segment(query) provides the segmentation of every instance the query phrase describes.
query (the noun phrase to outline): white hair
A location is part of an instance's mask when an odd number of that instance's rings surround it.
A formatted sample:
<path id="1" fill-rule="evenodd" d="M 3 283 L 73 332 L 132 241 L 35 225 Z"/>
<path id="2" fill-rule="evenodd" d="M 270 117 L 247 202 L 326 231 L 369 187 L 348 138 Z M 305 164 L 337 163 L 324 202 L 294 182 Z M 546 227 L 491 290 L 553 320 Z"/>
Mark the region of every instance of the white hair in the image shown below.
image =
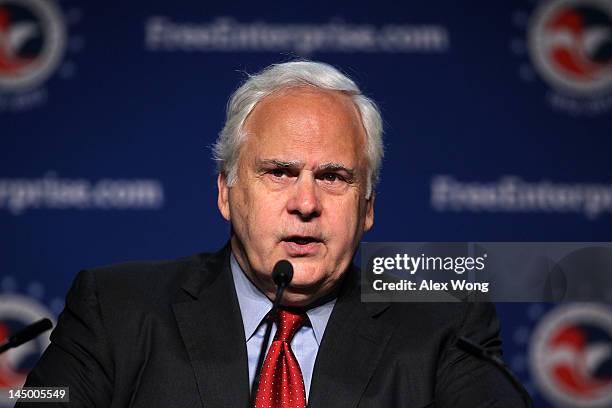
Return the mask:
<path id="1" fill-rule="evenodd" d="M 367 143 L 366 153 L 368 161 L 368 175 L 366 193 L 366 198 L 370 198 L 377 185 L 384 152 L 382 137 L 383 129 L 381 116 L 378 108 L 372 100 L 362 94 L 360 90 L 353 81 L 331 65 L 324 63 L 301 60 L 271 65 L 259 73 L 251 76 L 235 91 L 228 102 L 226 114 L 226 121 L 213 148 L 214 158 L 217 162 L 218 172 L 225 175 L 229 186 L 233 185 L 237 178 L 237 162 L 240 148 L 246 137 L 243 127 L 246 119 L 257 103 L 265 97 L 282 88 L 305 85 L 323 89 L 341 92 L 350 96 L 358 109 L 366 133 Z"/>

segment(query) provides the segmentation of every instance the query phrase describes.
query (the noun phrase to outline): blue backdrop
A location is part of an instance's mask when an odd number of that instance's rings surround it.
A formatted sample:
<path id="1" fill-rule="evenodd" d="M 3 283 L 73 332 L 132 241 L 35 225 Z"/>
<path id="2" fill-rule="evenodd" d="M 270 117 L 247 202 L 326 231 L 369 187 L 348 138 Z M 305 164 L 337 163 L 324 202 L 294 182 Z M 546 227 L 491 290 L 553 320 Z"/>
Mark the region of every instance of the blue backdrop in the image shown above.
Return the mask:
<path id="1" fill-rule="evenodd" d="M 215 173 L 210 148 L 222 126 L 227 98 L 245 77 L 273 63 L 300 57 L 328 62 L 347 72 L 381 107 L 385 124 L 386 156 L 376 202 L 375 226 L 366 241 L 612 241 L 612 2 L 595 0 L 428 2 L 280 2 L 264 7 L 256 2 L 97 2 L 34 0 L 0 0 L 0 322 L 0 338 L 43 313 L 56 317 L 74 275 L 79 269 L 127 260 L 171 258 L 222 247 L 230 230 L 217 211 Z M 612 315 L 595 321 L 569 311 L 556 324 L 575 328 L 585 341 L 570 344 L 573 358 L 564 376 L 528 351 L 538 343 L 554 354 L 556 345 L 537 333 L 538 325 L 564 307 L 534 304 L 499 304 L 507 361 L 528 387 L 538 406 L 612 406 Z M 0 364 L 0 387 L 18 384 L 46 343 L 42 341 Z M 581 373 L 574 372 L 590 351 L 589 345 L 603 345 L 609 351 Z M 604 384 L 587 390 L 585 382 L 597 380 Z M 596 338 L 589 335 L 592 324 L 603 334 Z"/>

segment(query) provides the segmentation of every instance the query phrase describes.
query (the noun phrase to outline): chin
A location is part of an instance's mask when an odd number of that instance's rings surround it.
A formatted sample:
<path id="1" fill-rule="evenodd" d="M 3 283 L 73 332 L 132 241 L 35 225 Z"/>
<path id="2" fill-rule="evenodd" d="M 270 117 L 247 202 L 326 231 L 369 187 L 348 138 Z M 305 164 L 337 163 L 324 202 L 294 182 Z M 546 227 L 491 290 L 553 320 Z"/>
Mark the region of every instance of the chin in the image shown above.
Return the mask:
<path id="1" fill-rule="evenodd" d="M 322 283 L 322 279 L 318 279 L 319 276 L 316 271 L 304 270 L 300 268 L 295 268 L 293 278 L 290 284 L 291 289 L 297 294 L 316 293 L 320 287 Z"/>
<path id="2" fill-rule="evenodd" d="M 298 307 L 307 306 L 315 302 L 320 298 L 326 295 L 331 290 L 328 286 L 324 286 L 324 282 L 310 282 L 310 284 L 302 284 L 292 281 L 289 287 L 284 291 L 282 304 L 286 306 L 294 306 Z"/>

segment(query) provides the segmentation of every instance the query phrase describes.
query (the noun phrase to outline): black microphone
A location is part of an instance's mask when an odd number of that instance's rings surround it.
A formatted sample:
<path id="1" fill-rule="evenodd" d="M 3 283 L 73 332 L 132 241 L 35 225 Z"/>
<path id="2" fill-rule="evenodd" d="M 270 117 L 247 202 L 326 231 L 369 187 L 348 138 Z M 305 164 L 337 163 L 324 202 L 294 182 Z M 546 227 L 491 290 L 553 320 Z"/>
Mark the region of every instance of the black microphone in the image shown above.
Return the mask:
<path id="1" fill-rule="evenodd" d="M 288 286 L 291 281 L 293 277 L 293 269 L 292 265 L 289 261 L 285 260 L 280 260 L 274 265 L 272 276 L 274 281 L 278 288 L 282 287 L 283 289 Z M 277 296 L 278 299 L 278 293 Z"/>
<path id="2" fill-rule="evenodd" d="M 533 404 L 530 396 L 521 383 L 511 371 L 506 366 L 503 361 L 499 356 L 482 346 L 474 342 L 466 337 L 462 336 L 457 339 L 457 345 L 465 351 L 475 356 L 483 359 L 491 363 L 501 371 L 512 384 L 521 396 L 527 408 L 532 408 Z"/>
<path id="3" fill-rule="evenodd" d="M 42 333 L 52 328 L 52 322 L 48 318 L 44 318 L 36 322 L 27 326 L 19 331 L 13 335 L 9 337 L 8 341 L 0 346 L 0 354 L 12 348 L 14 348 L 33 339 Z"/>
<path id="4" fill-rule="evenodd" d="M 276 294 L 271 311 L 267 316 L 266 325 L 266 329 L 263 342 L 260 349 L 256 372 L 251 389 L 251 393 L 249 407 L 254 407 L 255 401 L 255 396 L 260 381 L 261 371 L 264 361 L 269 340 L 271 334 L 272 324 L 276 318 L 277 310 L 281 303 L 284 290 L 290 283 L 293 277 L 293 268 L 291 263 L 286 260 L 280 260 L 274 266 L 272 274 L 273 280 L 277 287 Z"/>

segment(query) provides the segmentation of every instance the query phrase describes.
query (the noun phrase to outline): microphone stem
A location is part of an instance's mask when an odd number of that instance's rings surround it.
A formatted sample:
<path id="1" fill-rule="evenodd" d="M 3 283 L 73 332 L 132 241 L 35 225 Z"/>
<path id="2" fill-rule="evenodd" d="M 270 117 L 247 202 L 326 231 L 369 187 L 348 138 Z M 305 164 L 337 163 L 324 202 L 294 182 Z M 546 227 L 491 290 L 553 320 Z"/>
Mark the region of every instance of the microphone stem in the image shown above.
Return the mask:
<path id="1" fill-rule="evenodd" d="M 533 403 L 530 396 L 524 387 L 515 375 L 510 371 L 499 357 L 492 353 L 484 347 L 464 336 L 460 336 L 457 341 L 458 346 L 470 354 L 487 361 L 496 367 L 507 378 L 523 400 L 527 408 L 533 408 Z"/>
<path id="2" fill-rule="evenodd" d="M 281 302 L 283 293 L 286 286 L 281 284 L 277 286 L 276 294 L 271 311 L 266 318 L 266 329 L 263 341 L 261 345 L 255 376 L 251 389 L 249 406 L 250 408 L 254 407 L 257 389 L 259 385 L 262 367 L 264 362 L 272 328 L 272 324 L 276 319 L 277 310 Z"/>

